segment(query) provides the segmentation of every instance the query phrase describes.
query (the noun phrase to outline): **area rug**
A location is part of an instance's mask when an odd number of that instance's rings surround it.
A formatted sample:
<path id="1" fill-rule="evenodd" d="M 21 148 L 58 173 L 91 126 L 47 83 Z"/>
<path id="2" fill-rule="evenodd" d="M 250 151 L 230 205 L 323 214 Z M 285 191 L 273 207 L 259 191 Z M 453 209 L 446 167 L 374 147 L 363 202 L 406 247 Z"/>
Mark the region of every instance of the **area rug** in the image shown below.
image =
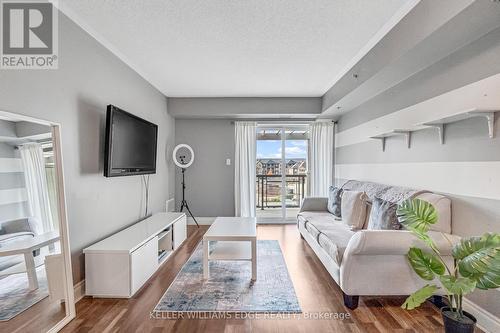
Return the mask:
<path id="1" fill-rule="evenodd" d="M 203 252 L 201 242 L 197 247 L 194 252 L 160 300 L 153 312 L 239 312 L 300 313 L 301 309 L 280 248 L 278 240 L 258 240 L 257 245 L 257 281 L 251 281 L 251 261 L 209 261 L 210 276 L 209 280 L 204 280 L 202 262 Z"/>
<path id="2" fill-rule="evenodd" d="M 0 278 L 0 321 L 5 321 L 14 317 L 48 296 L 48 289 L 44 265 L 37 268 L 37 275 L 39 284 L 39 288 L 29 292 L 27 274 L 23 273 L 15 274 Z"/>

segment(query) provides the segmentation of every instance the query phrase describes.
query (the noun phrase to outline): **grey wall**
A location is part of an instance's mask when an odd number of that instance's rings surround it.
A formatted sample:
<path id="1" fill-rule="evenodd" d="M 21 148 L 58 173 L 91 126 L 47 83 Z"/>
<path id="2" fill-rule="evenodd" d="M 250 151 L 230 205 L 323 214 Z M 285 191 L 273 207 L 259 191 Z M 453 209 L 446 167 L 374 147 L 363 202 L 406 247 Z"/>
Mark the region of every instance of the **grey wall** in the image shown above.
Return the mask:
<path id="1" fill-rule="evenodd" d="M 194 215 L 200 217 L 234 216 L 234 126 L 229 119 L 261 119 L 278 118 L 309 119 L 318 115 L 321 111 L 321 97 L 299 97 L 295 98 L 168 98 L 168 109 L 170 114 L 176 118 L 175 124 L 176 130 L 175 143 L 189 143 L 195 151 L 196 157 L 195 163 L 186 172 L 188 187 L 186 193 Z M 176 170 L 176 208 L 179 209 L 181 197 L 180 172 Z M 231 166 L 225 166 L 226 157 L 231 159 Z"/>
<path id="2" fill-rule="evenodd" d="M 385 153 L 381 150 L 380 142 L 373 140 L 351 145 L 336 148 L 336 163 L 344 166 L 355 165 L 359 171 L 359 166 L 371 164 L 417 163 L 426 164 L 438 162 L 500 162 L 500 123 L 497 119 L 495 130 L 495 138 L 491 140 L 488 136 L 486 120 L 482 118 L 474 118 L 447 125 L 445 132 L 445 144 L 440 146 L 436 131 L 432 129 L 412 132 L 411 149 L 407 148 L 404 137 L 392 137 L 387 139 Z M 452 199 L 452 233 L 462 236 L 481 235 L 486 232 L 500 232 L 500 200 L 477 197 L 464 196 L 457 192 L 444 194 Z M 500 316 L 500 291 L 477 291 L 467 297 L 496 316 Z M 340 118 L 340 130 L 351 127 Z M 371 119 L 371 109 L 364 109 L 366 119 Z M 463 181 L 472 183 L 476 180 L 472 177 Z M 364 178 L 364 174 L 360 173 L 360 177 L 366 180 L 377 180 Z M 404 165 L 399 172 L 404 173 Z M 405 176 L 409 179 L 413 176 L 409 174 Z M 354 118 L 350 117 L 348 124 Z M 426 175 L 426 177 L 433 177 L 433 175 Z M 404 186 L 404 182 L 397 184 Z M 361 115 L 357 114 L 358 120 Z"/>
<path id="3" fill-rule="evenodd" d="M 421 71 L 371 99 L 343 116 L 339 122 L 339 132 L 368 121 L 429 99 L 452 90 L 491 76 L 500 72 L 500 27 L 458 50 L 454 53 L 429 67 Z"/>
<path id="4" fill-rule="evenodd" d="M 175 139 L 176 144 L 187 143 L 192 147 L 195 153 L 195 160 L 192 166 L 186 170 L 186 181 L 187 185 L 186 194 L 191 210 L 196 217 L 234 216 L 235 212 L 234 203 L 234 124 L 229 120 L 205 119 L 175 119 L 175 126 L 176 130 Z M 181 179 L 181 172 L 177 168 L 175 188 L 176 208 L 179 209 L 182 196 Z M 231 165 L 227 167 L 225 163 L 227 158 L 231 158 Z"/>
<path id="5" fill-rule="evenodd" d="M 16 156 L 16 152 L 13 146 L 0 141 L 0 158 L 15 158 Z"/>
<path id="6" fill-rule="evenodd" d="M 83 248 L 139 220 L 143 209 L 143 187 L 139 176 L 108 178 L 103 177 L 103 135 L 106 105 L 113 104 L 159 125 L 159 135 L 157 173 L 151 177 L 150 208 L 152 212 L 164 211 L 166 199 L 174 196 L 174 170 L 169 156 L 174 142 L 174 121 L 167 113 L 167 99 L 158 91 L 65 16 L 59 14 L 59 70 L 16 70 L 2 71 L 0 83 L 0 109 L 60 123 L 62 127 L 63 158 L 67 195 L 67 206 L 71 249 L 73 256 L 73 270 L 75 283 L 84 278 Z"/>
<path id="7" fill-rule="evenodd" d="M 177 118 L 271 118 L 277 117 L 304 118 L 308 118 L 318 116 L 321 112 L 321 104 L 322 102 L 320 97 L 299 97 L 295 98 L 168 98 L 168 108 L 171 115 Z"/>
<path id="8" fill-rule="evenodd" d="M 3 120 L 0 119 L 0 137 L 16 137 L 16 127 L 14 122 Z"/>
<path id="9" fill-rule="evenodd" d="M 0 224 L 3 222 L 18 219 L 27 216 L 28 208 L 28 202 L 16 202 L 18 203 L 0 204 Z M 25 184 L 24 174 L 21 172 L 7 172 L 9 173 L 0 172 L 0 191 L 13 189 L 24 188 Z M 14 148 L 14 146 L 1 142 L 0 143 L 0 158 L 16 159 L 19 158 L 19 153 Z M 8 122 L 0 120 L 0 128 L 2 123 L 7 124 Z"/>
<path id="10" fill-rule="evenodd" d="M 401 167 L 401 174 L 385 173 L 381 168 L 382 175 L 375 175 L 369 171 L 371 164 L 383 164 L 388 166 L 401 163 L 424 166 L 438 163 L 459 162 L 464 163 L 473 169 L 478 163 L 492 169 L 500 159 L 500 123 L 496 114 L 495 139 L 489 139 L 486 120 L 482 118 L 474 118 L 447 125 L 445 132 L 445 144 L 440 146 L 436 130 L 428 129 L 412 133 L 411 148 L 407 149 L 404 136 L 387 138 L 385 152 L 382 152 L 380 142 L 372 140 L 336 148 L 336 162 L 344 170 L 356 170 L 351 173 L 364 180 L 377 181 L 376 177 L 393 180 L 393 184 L 405 186 L 405 182 L 412 179 L 412 174 L 404 175 L 404 164 Z M 408 77 L 389 89 L 374 96 L 339 118 L 337 130 L 340 133 L 375 119 L 385 116 L 452 90 L 496 74 L 500 73 L 500 28 L 496 28 L 474 41 L 458 49 L 453 53 L 430 66 Z M 467 179 L 458 179 L 464 184 L 463 189 L 442 193 L 452 198 L 452 233 L 462 236 L 480 235 L 486 232 L 500 232 L 500 200 L 480 195 L 472 197 L 463 194 L 467 191 L 467 184 L 473 185 L 482 176 L 479 169 Z M 493 314 L 500 317 L 500 291 L 490 291 L 486 292 L 478 290 L 468 297 L 474 302 Z M 432 179 L 436 175 L 419 173 L 416 177 L 424 177 Z M 454 179 L 449 179 L 446 184 L 453 185 Z M 492 184 L 498 179 L 489 179 Z"/>
<path id="11" fill-rule="evenodd" d="M 33 123 L 31 122 L 21 121 L 16 123 L 16 135 L 19 137 L 23 137 L 36 136 L 42 134 L 51 133 L 51 129 L 49 126 L 45 126 L 40 124 Z"/>
<path id="12" fill-rule="evenodd" d="M 481 72 L 492 65 L 487 62 L 495 59 L 494 54 L 489 51 L 490 43 L 497 44 L 498 40 L 493 40 L 474 43 L 485 35 L 500 27 L 500 7 L 492 1 L 442 1 L 422 0 L 389 32 L 328 90 L 323 97 L 323 115 L 339 117 L 376 96 L 427 68 L 432 67 L 432 71 L 445 71 L 456 65 L 458 61 L 475 60 L 477 53 L 489 53 L 493 56 L 478 63 L 477 72 L 468 72 L 469 80 L 474 76 L 482 76 Z M 437 81 L 427 89 L 436 94 L 450 88 Z M 459 60 L 454 53 L 468 44 L 475 44 L 460 54 L 465 58 Z M 411 102 L 411 98 L 418 98 L 420 91 L 416 91 L 412 96 L 400 96 L 402 101 Z M 455 85 L 460 85 L 460 80 L 457 76 Z M 451 57 L 455 59 L 451 61 L 441 61 Z"/>

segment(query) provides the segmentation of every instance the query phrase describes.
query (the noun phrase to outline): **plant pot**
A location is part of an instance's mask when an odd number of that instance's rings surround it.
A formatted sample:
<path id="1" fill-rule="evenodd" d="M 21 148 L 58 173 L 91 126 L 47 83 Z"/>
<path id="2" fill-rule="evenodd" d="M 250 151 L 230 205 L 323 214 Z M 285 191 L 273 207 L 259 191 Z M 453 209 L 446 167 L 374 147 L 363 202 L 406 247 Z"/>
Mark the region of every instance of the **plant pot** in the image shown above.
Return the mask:
<path id="1" fill-rule="evenodd" d="M 443 307 L 441 311 L 442 316 L 446 333 L 474 333 L 475 326 L 477 321 L 475 317 L 466 311 L 462 311 L 465 317 L 457 317 L 455 312 L 452 312 L 449 307 Z"/>

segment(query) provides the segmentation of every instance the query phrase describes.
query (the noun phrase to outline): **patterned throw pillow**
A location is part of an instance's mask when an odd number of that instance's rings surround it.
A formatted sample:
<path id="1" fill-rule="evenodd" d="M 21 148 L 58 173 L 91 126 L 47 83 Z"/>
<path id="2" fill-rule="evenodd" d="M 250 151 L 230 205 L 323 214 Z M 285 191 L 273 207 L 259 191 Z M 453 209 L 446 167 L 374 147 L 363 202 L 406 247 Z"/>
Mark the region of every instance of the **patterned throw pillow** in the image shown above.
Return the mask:
<path id="1" fill-rule="evenodd" d="M 372 207 L 369 221 L 367 229 L 370 230 L 401 230 L 402 226 L 399 222 L 396 213 L 397 208 L 397 204 L 392 202 L 387 201 L 379 198 L 375 198 L 372 203 Z"/>
<path id="2" fill-rule="evenodd" d="M 329 190 L 328 205 L 327 207 L 329 212 L 335 216 L 339 218 L 341 217 L 341 198 L 343 190 L 340 188 L 332 186 L 330 186 Z"/>

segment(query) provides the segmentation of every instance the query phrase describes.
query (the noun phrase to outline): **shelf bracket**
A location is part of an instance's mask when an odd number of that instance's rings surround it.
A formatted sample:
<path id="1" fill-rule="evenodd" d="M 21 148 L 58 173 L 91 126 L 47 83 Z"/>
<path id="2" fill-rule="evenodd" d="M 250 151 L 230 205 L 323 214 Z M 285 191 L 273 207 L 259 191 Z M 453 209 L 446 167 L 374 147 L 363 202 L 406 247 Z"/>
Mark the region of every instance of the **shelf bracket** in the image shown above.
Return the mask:
<path id="1" fill-rule="evenodd" d="M 405 135 L 406 139 L 407 146 L 408 150 L 411 146 L 411 131 L 395 130 L 394 133 L 401 134 Z"/>
<path id="2" fill-rule="evenodd" d="M 380 140 L 380 141 L 382 145 L 382 151 L 385 152 L 386 138 L 387 137 L 370 137 L 373 139 Z"/>
<path id="3" fill-rule="evenodd" d="M 472 115 L 485 117 L 487 120 L 488 126 L 489 138 L 494 138 L 494 128 L 495 116 L 495 112 L 471 112 L 468 114 Z"/>
<path id="4" fill-rule="evenodd" d="M 441 123 L 442 124 L 424 124 L 424 125 L 432 128 L 436 128 L 437 129 L 440 143 L 442 146 L 444 143 L 444 138 L 445 124 Z"/>

